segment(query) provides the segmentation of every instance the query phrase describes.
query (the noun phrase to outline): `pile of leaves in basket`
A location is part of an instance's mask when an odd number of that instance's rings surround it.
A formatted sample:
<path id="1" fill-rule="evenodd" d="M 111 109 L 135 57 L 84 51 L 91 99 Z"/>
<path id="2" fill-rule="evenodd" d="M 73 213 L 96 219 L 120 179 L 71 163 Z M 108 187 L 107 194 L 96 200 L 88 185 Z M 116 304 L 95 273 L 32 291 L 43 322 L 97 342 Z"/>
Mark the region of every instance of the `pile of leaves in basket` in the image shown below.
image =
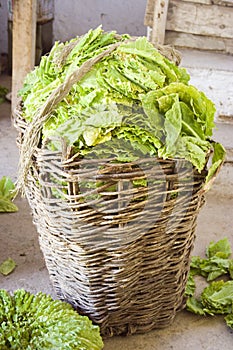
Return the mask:
<path id="1" fill-rule="evenodd" d="M 41 109 L 44 103 L 49 97 L 53 96 L 57 104 L 53 110 L 48 112 L 44 120 L 42 135 L 44 142 L 50 141 L 49 146 L 53 151 L 62 147 L 59 139 L 64 139 L 68 146 L 73 146 L 80 156 L 86 156 L 91 152 L 92 156 L 101 157 L 115 156 L 116 160 L 125 162 L 134 160 L 146 155 L 164 158 L 183 158 L 191 162 L 196 169 L 200 172 L 206 165 L 210 151 L 214 151 L 213 161 L 207 180 L 213 175 L 224 157 L 224 150 L 221 144 L 211 141 L 215 110 L 213 103 L 201 92 L 189 83 L 190 76 L 185 69 L 178 66 L 159 52 L 144 36 L 134 39 L 127 35 L 118 35 L 114 32 L 105 32 L 99 27 L 80 38 L 75 38 L 65 43 L 56 43 L 48 56 L 42 57 L 41 63 L 26 78 L 23 88 L 20 92 L 23 103 L 22 115 L 27 122 L 31 123 Z M 66 91 L 67 80 L 78 79 L 67 92 L 62 95 L 64 98 L 56 96 L 56 89 L 63 84 Z"/>

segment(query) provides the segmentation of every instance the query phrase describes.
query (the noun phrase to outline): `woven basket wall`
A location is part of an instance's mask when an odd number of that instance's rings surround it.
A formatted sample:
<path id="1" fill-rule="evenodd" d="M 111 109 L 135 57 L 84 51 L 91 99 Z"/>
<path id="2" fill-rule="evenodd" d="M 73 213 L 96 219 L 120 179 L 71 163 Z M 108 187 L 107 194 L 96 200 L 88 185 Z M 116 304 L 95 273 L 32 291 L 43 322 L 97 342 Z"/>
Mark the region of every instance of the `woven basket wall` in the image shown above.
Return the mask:
<path id="1" fill-rule="evenodd" d="M 202 188 L 206 173 L 198 174 L 188 162 L 183 160 L 164 160 L 153 158 L 147 158 L 131 163 L 113 163 L 108 159 L 88 159 L 82 160 L 64 147 L 63 152 L 54 152 L 39 147 L 34 154 L 32 165 L 27 175 L 26 194 L 30 204 L 39 235 L 39 241 L 52 282 L 58 297 L 69 302 L 81 313 L 87 315 L 100 326 L 103 335 L 130 334 L 137 332 L 146 332 L 153 329 L 168 326 L 173 320 L 177 311 L 185 307 L 184 292 L 189 269 L 190 255 L 193 246 L 197 216 L 203 200 Z M 21 147 L 24 132 L 27 127 L 18 109 L 15 120 L 19 133 L 18 146 Z"/>

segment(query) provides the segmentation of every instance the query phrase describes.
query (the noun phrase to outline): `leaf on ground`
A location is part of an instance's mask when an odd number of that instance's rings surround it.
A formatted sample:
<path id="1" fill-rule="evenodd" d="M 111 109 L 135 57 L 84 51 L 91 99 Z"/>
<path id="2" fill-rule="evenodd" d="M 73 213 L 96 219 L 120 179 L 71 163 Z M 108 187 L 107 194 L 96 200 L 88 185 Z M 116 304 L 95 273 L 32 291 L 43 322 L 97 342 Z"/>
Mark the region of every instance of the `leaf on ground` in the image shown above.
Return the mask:
<path id="1" fill-rule="evenodd" d="M 15 185 L 12 180 L 8 177 L 7 176 L 3 176 L 0 180 L 0 213 L 3 212 L 14 212 L 18 211 L 18 207 L 14 204 L 12 202 L 16 193 L 15 189 Z"/>
<path id="2" fill-rule="evenodd" d="M 11 200 L 1 196 L 0 194 L 0 213 L 13 212 L 14 212 L 18 211 L 18 207 L 13 203 L 12 202 Z"/>
<path id="3" fill-rule="evenodd" d="M 187 310 L 199 315 L 205 315 L 205 311 L 203 310 L 203 306 L 201 302 L 202 301 L 200 301 L 194 297 L 188 297 L 186 304 L 186 306 Z"/>
<path id="4" fill-rule="evenodd" d="M 16 264 L 14 260 L 10 258 L 9 258 L 3 262 L 0 266 L 0 273 L 1 273 L 6 276 L 13 272 L 16 266 Z"/>
<path id="5" fill-rule="evenodd" d="M 1 85 L 0 86 L 0 103 L 3 103 L 5 100 L 5 98 L 7 94 L 9 91 L 7 88 Z"/>
<path id="6" fill-rule="evenodd" d="M 215 242 L 212 241 L 207 248 L 206 253 L 206 254 L 208 258 L 212 258 L 214 256 L 219 257 L 225 259 L 229 258 L 232 252 L 231 251 L 231 247 L 229 242 L 227 238 L 224 238 L 215 243 Z"/>
<path id="7" fill-rule="evenodd" d="M 233 313 L 232 313 L 230 314 L 229 314 L 224 318 L 228 326 L 232 328 L 233 330 Z"/>
<path id="8" fill-rule="evenodd" d="M 227 314 L 232 312 L 233 290 L 233 281 L 229 281 L 225 282 L 222 280 L 218 281 L 214 281 L 207 287 L 203 290 L 201 297 L 203 306 L 204 304 L 204 311 L 206 311 L 212 314 Z"/>
<path id="9" fill-rule="evenodd" d="M 5 176 L 3 176 L 0 181 L 0 195 L 6 198 L 11 199 L 14 197 L 15 186 L 13 182 L 9 177 Z"/>
<path id="10" fill-rule="evenodd" d="M 230 244 L 227 238 L 223 238 L 215 243 L 212 241 L 206 249 L 206 253 L 207 259 L 196 256 L 192 257 L 189 276 L 187 281 L 185 294 L 187 298 L 186 305 L 187 310 L 200 315 L 210 315 L 223 314 L 227 315 L 225 318 L 226 324 L 233 329 L 233 259 L 230 258 L 232 252 Z M 208 282 L 213 281 L 202 291 L 200 299 L 195 298 L 195 282 L 193 277 L 197 275 L 205 277 Z M 222 280 L 212 281 L 221 276 L 228 277 L 228 281 Z"/>

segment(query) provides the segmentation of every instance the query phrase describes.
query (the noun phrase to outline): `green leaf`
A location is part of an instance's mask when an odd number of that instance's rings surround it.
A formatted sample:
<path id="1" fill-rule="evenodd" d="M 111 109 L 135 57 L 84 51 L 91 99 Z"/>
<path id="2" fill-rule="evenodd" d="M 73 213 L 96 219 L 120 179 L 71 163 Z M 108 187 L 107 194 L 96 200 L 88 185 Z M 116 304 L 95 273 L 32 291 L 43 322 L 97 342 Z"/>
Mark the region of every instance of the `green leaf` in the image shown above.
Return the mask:
<path id="1" fill-rule="evenodd" d="M 209 145 L 210 145 L 208 141 L 203 141 L 203 140 L 188 136 L 183 136 L 180 140 L 181 144 L 181 148 L 179 149 L 178 147 L 178 151 L 179 155 L 185 158 L 191 162 L 197 169 L 200 172 L 205 167 L 206 163 L 206 156 L 208 149 Z"/>
<path id="2" fill-rule="evenodd" d="M 151 125 L 154 130 L 163 130 L 164 128 L 164 116 L 160 113 L 156 99 L 156 96 L 154 92 L 150 92 L 145 95 L 140 95 L 140 98 L 142 102 L 142 106 L 146 115 L 148 116 Z"/>
<path id="3" fill-rule="evenodd" d="M 16 264 L 14 260 L 10 258 L 9 258 L 6 260 L 2 263 L 1 262 L 0 269 L 0 273 L 1 273 L 6 276 L 7 275 L 8 275 L 12 272 L 13 272 L 16 266 Z"/>
<path id="4" fill-rule="evenodd" d="M 90 127 L 86 126 L 83 132 L 83 137 L 85 142 L 87 146 L 94 146 L 97 142 L 97 140 L 100 134 L 100 128 L 97 128 L 89 126 Z"/>
<path id="5" fill-rule="evenodd" d="M 5 87 L 0 85 L 0 103 L 3 103 L 5 100 L 6 96 L 9 91 L 8 88 Z"/>
<path id="6" fill-rule="evenodd" d="M 204 311 L 202 303 L 197 299 L 193 297 L 188 297 L 188 298 L 186 302 L 186 306 L 187 310 L 196 314 L 201 315 L 205 315 L 205 311 Z"/>
<path id="7" fill-rule="evenodd" d="M 193 256 L 191 260 L 191 264 L 190 266 L 192 275 L 200 275 L 208 279 L 206 281 L 211 281 L 225 274 L 230 273 L 231 259 L 228 259 L 231 253 L 230 244 L 229 246 L 229 241 L 225 238 L 215 243 L 211 242 L 206 251 L 208 259 L 197 257 L 199 256 Z"/>
<path id="8" fill-rule="evenodd" d="M 91 115 L 86 119 L 84 123 L 85 125 L 94 127 L 99 128 L 112 128 L 112 129 L 121 125 L 123 116 L 124 115 L 120 114 L 116 104 L 112 103 L 105 106 L 98 105 L 92 108 L 92 109 L 87 113 Z"/>
<path id="9" fill-rule="evenodd" d="M 230 313 L 232 312 L 233 290 L 233 281 L 226 281 L 228 282 L 220 281 L 213 281 L 209 286 L 204 289 L 201 296 L 201 300 L 204 306 L 204 310 L 208 313 L 221 314 Z"/>
<path id="10" fill-rule="evenodd" d="M 233 313 L 231 313 L 224 318 L 228 326 L 232 328 L 233 330 Z"/>
<path id="11" fill-rule="evenodd" d="M 52 137 L 56 138 L 65 139 L 67 144 L 71 145 L 79 139 L 83 132 L 83 128 L 80 120 L 79 119 L 73 120 L 75 119 L 69 119 L 66 121 L 57 128 L 55 132 L 52 132 Z M 55 146 L 55 149 L 60 148 L 61 148 L 61 142 L 57 143 L 53 141 L 53 146 Z"/>
<path id="12" fill-rule="evenodd" d="M 176 152 L 176 143 L 180 135 L 181 130 L 182 126 L 182 120 L 181 116 L 182 116 L 179 102 L 177 98 L 176 97 L 176 101 L 173 104 L 171 109 L 166 112 L 164 125 L 166 137 L 166 149 L 167 153 L 172 155 L 175 156 Z"/>
<path id="13" fill-rule="evenodd" d="M 187 282 L 185 291 L 185 295 L 188 296 L 192 297 L 194 294 L 196 286 L 195 283 L 194 278 L 192 273 L 189 273 Z"/>
<path id="14" fill-rule="evenodd" d="M 205 182 L 206 184 L 206 190 L 208 190 L 211 185 L 211 181 L 214 177 L 220 167 L 224 161 L 226 152 L 224 147 L 219 143 L 213 142 L 212 145 L 214 153 L 211 161 L 211 165 L 208 171 Z M 209 182 L 209 187 L 208 185 Z"/>
<path id="15" fill-rule="evenodd" d="M 217 276 L 214 278 L 218 277 L 218 275 L 221 275 L 225 274 L 228 272 L 229 264 L 229 260 L 224 258 L 221 258 L 217 256 L 214 256 L 209 259 L 205 259 L 203 263 L 204 264 L 200 266 L 202 270 L 203 271 L 208 272 L 208 274 L 212 273 L 217 274 Z M 207 279 L 210 280 L 210 277 L 209 274 Z"/>
<path id="16" fill-rule="evenodd" d="M 8 212 L 11 213 L 9 212 L 14 212 L 18 211 L 18 207 L 8 199 L 4 197 L 0 196 L 0 213 Z"/>
<path id="17" fill-rule="evenodd" d="M 1 325 L 0 344 L 0 349 L 26 349 L 67 350 L 77 349 L 90 350 L 99 350 L 103 349 L 103 342 L 100 334 L 99 327 L 94 325 L 88 317 L 79 315 L 68 303 L 57 300 L 53 300 L 51 296 L 41 293 L 34 295 L 24 290 L 16 290 L 12 296 L 4 290 L 0 290 L 0 321 Z"/>
<path id="18" fill-rule="evenodd" d="M 182 131 L 185 135 L 190 136 L 196 137 L 197 139 L 199 138 L 203 140 L 205 140 L 205 135 L 204 133 L 202 124 L 199 123 L 196 119 L 194 115 L 194 113 L 188 105 L 183 102 L 180 102 L 180 107 L 182 115 Z"/>
<path id="19" fill-rule="evenodd" d="M 185 69 L 177 67 L 175 64 L 167 59 L 157 51 L 154 46 L 150 43 L 148 41 L 145 37 L 139 37 L 136 41 L 124 43 L 118 49 L 118 51 L 134 55 L 136 55 L 145 59 L 153 62 L 160 67 L 161 70 L 164 74 L 169 82 L 178 81 L 182 81 L 185 83 L 187 83 L 189 79 L 189 75 L 187 73 Z"/>
<path id="20" fill-rule="evenodd" d="M 206 254 L 208 258 L 211 258 L 215 256 L 220 258 L 225 259 L 229 258 L 232 253 L 230 244 L 227 238 L 224 238 L 216 242 L 212 241 L 209 245 L 207 249 Z"/>
<path id="21" fill-rule="evenodd" d="M 229 265 L 229 273 L 232 280 L 233 278 L 233 260 L 231 259 L 230 258 Z"/>
<path id="22" fill-rule="evenodd" d="M 3 176 L 0 181 L 0 213 L 7 212 L 14 212 L 18 211 L 18 209 L 16 205 L 12 203 L 12 199 L 14 198 L 15 194 L 15 186 L 11 179 L 9 177 Z"/>
<path id="23" fill-rule="evenodd" d="M 0 196 L 5 197 L 7 199 L 12 199 L 14 197 L 15 191 L 15 186 L 11 179 L 9 177 L 3 176 L 0 181 Z"/>
<path id="24" fill-rule="evenodd" d="M 189 161 L 200 173 L 205 167 L 211 148 L 216 148 L 212 166 L 209 171 L 209 179 L 213 176 L 221 163 L 222 156 L 220 147 L 212 145 L 210 138 L 214 124 L 215 106 L 204 94 L 189 83 L 189 75 L 185 70 L 166 58 L 144 37 L 140 37 L 135 40 L 128 35 L 118 35 L 114 32 L 104 32 L 100 26 L 80 37 L 75 38 L 65 43 L 55 43 L 49 55 L 42 58 L 40 65 L 27 75 L 23 89 L 21 93 L 23 101 L 23 115 L 28 123 L 32 121 L 51 94 L 62 84 L 70 79 L 77 70 L 87 61 L 91 60 L 117 42 L 119 46 L 87 71 L 80 81 L 72 85 L 64 98 L 54 109 L 42 128 L 42 142 L 52 150 L 61 150 L 61 140 L 74 147 L 76 151 L 83 155 L 87 154 L 91 148 L 109 141 L 115 136 L 130 142 L 134 150 L 138 150 L 144 155 L 166 158 L 183 158 Z M 121 152 L 122 159 L 127 159 L 119 148 L 117 153 Z"/>
<path id="25" fill-rule="evenodd" d="M 204 272 L 203 266 L 205 266 L 207 260 L 202 258 L 198 256 L 192 256 L 191 260 L 190 269 L 190 274 L 194 276 L 196 275 L 200 275 L 204 277 L 207 277 L 208 274 L 205 270 Z"/>
<path id="26" fill-rule="evenodd" d="M 233 306 L 233 280 L 223 281 L 223 280 L 211 282 L 202 292 L 200 300 L 195 299 L 194 295 L 195 291 L 195 285 L 193 276 L 200 275 L 207 278 L 207 281 L 211 281 L 216 278 L 228 273 L 232 279 L 233 269 L 233 260 L 229 258 L 231 254 L 231 248 L 227 238 L 223 238 L 217 242 L 211 242 L 206 250 L 207 259 L 201 258 L 197 256 L 192 257 L 189 276 L 185 294 L 189 297 L 186 304 L 187 310 L 201 315 L 210 314 L 208 315 L 222 314 L 226 314 L 230 313 L 232 315 Z M 225 318 L 229 326 L 232 327 L 232 316 Z"/>
<path id="27" fill-rule="evenodd" d="M 156 155 L 157 154 L 157 150 L 161 145 L 161 143 L 158 138 L 151 133 L 144 129 L 139 127 L 136 125 L 127 125 L 119 128 L 114 131 L 114 135 L 120 139 L 128 140 L 131 144 L 134 149 L 137 150 L 141 151 L 141 155 L 146 155 L 147 154 L 152 155 Z"/>
<path id="28" fill-rule="evenodd" d="M 213 103 L 200 91 L 192 85 L 187 85 L 180 82 L 173 82 L 166 86 L 161 91 L 164 95 L 177 94 L 179 95 L 179 100 L 188 106 L 193 113 L 195 119 L 200 123 L 200 127 L 202 127 L 206 137 L 212 136 L 212 130 L 214 126 L 214 121 L 215 107 Z"/>

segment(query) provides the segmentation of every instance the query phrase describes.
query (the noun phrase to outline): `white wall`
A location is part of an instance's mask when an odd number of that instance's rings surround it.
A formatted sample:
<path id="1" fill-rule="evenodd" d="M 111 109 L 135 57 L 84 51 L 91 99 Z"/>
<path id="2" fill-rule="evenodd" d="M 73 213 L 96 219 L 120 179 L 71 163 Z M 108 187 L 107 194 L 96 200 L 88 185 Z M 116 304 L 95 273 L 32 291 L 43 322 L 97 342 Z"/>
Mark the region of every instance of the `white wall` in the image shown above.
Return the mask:
<path id="1" fill-rule="evenodd" d="M 55 10 L 55 18 L 53 22 L 53 32 L 54 40 L 65 41 L 73 37 L 86 33 L 90 28 L 94 28 L 101 24 L 103 25 L 103 30 L 116 30 L 119 34 L 128 33 L 132 35 L 146 35 L 146 28 L 143 23 L 146 5 L 146 0 L 54 0 Z M 8 17 L 7 0 L 0 0 L 0 53 L 8 53 L 8 38 L 7 27 Z"/>
<path id="2" fill-rule="evenodd" d="M 116 30 L 119 34 L 126 33 L 137 36 L 138 35 L 146 35 L 146 28 L 143 23 L 146 5 L 146 0 L 64 0 L 55 0 L 55 16 L 53 28 L 54 40 L 64 41 L 76 36 L 86 33 L 90 28 L 94 28 L 101 24 L 102 24 L 104 30 Z"/>

